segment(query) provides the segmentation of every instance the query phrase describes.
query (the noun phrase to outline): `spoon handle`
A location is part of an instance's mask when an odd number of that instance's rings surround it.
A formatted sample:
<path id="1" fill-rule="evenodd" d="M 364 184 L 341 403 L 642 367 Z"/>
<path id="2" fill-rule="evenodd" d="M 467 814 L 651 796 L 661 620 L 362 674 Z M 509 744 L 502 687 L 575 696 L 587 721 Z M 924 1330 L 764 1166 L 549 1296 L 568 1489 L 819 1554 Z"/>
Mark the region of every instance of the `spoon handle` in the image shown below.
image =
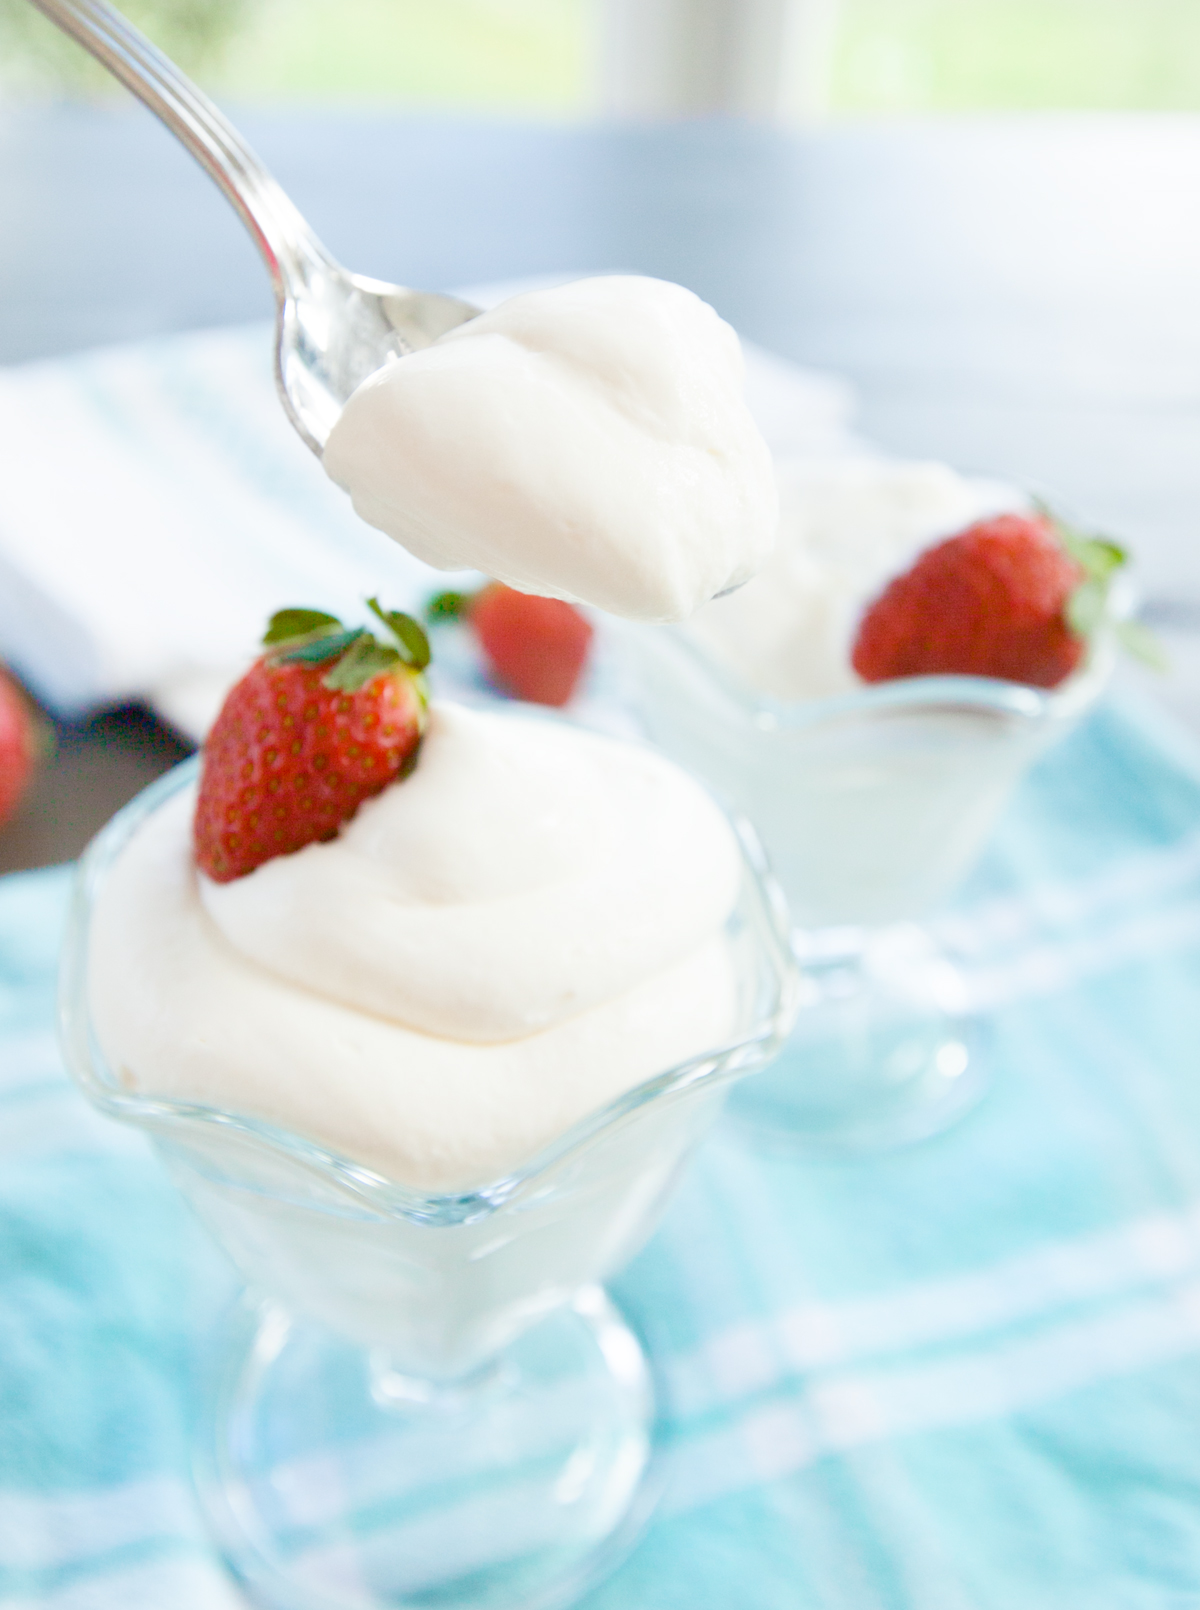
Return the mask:
<path id="1" fill-rule="evenodd" d="M 337 270 L 337 265 L 269 171 L 212 102 L 182 72 L 105 0 L 30 0 L 41 12 L 90 52 L 169 128 L 208 172 L 242 218 L 267 265 L 278 304 L 317 276 Z"/>

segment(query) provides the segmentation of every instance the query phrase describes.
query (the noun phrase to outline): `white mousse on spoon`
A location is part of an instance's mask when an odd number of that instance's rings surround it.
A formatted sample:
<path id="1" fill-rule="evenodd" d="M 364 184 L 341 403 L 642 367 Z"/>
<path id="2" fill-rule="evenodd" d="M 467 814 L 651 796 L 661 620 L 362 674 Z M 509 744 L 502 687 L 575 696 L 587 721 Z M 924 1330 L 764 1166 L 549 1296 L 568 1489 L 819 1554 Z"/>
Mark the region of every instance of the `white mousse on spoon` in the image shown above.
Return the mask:
<path id="1" fill-rule="evenodd" d="M 325 444 L 323 463 L 331 477 L 350 492 L 357 513 L 438 569 L 475 568 L 522 591 L 591 604 L 633 620 L 681 620 L 709 599 L 747 581 L 767 559 L 774 541 L 779 508 L 769 452 L 743 398 L 743 359 L 735 332 L 702 300 L 679 285 L 640 276 L 606 276 L 519 295 L 370 375 L 351 396 Z"/>

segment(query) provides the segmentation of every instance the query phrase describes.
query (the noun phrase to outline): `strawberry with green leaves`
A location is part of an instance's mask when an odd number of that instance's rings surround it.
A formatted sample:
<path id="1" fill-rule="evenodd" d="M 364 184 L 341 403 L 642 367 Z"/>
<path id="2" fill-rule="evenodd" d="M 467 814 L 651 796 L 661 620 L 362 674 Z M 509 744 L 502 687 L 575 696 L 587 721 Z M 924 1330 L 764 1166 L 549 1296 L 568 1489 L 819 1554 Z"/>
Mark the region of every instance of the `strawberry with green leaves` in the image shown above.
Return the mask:
<path id="1" fill-rule="evenodd" d="M 501 583 L 492 581 L 474 594 L 440 593 L 428 602 L 427 613 L 431 621 L 464 618 L 474 633 L 493 678 L 519 699 L 555 707 L 568 704 L 586 671 L 594 629 L 582 611 L 566 601 L 522 593 Z"/>
<path id="2" fill-rule="evenodd" d="M 263 641 L 266 651 L 230 692 L 206 740 L 194 824 L 196 866 L 214 881 L 228 883 L 269 860 L 334 836 L 362 802 L 412 769 L 426 722 L 428 699 L 424 673 L 431 654 L 422 626 L 405 613 L 383 610 L 374 598 L 367 603 L 383 629 L 379 638 L 365 628 L 346 628 L 335 616 L 312 609 L 285 609 L 273 615 Z"/>
<path id="3" fill-rule="evenodd" d="M 1153 660 L 1153 644 L 1137 623 L 1114 619 L 1111 601 L 1112 580 L 1128 560 L 1124 550 L 1111 541 L 1079 535 L 1041 509 L 1031 514 L 1003 514 L 982 520 L 920 554 L 910 570 L 895 578 L 862 616 L 852 654 L 854 669 L 869 683 L 907 676 L 961 674 L 998 678 L 1046 688 L 1057 687 L 1082 663 L 1091 636 L 1106 623 L 1132 652 Z"/>

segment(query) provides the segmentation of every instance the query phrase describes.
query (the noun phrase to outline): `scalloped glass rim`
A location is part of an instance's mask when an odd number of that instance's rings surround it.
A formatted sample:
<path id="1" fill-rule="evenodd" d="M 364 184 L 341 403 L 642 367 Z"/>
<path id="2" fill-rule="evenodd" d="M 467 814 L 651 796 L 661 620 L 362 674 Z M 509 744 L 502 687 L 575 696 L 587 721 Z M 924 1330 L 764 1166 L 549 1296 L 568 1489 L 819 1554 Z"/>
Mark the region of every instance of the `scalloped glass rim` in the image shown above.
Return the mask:
<path id="1" fill-rule="evenodd" d="M 745 866 L 742 895 L 735 913 L 748 914 L 757 929 L 763 976 L 773 975 L 774 986 L 765 1012 L 745 1036 L 652 1077 L 581 1120 L 523 1166 L 482 1187 L 463 1192 L 426 1193 L 403 1185 L 272 1122 L 216 1107 L 124 1092 L 95 1040 L 87 1007 L 86 974 L 90 915 L 97 888 L 142 821 L 198 774 L 200 755 L 188 759 L 145 789 L 104 827 L 81 858 L 75 878 L 61 962 L 58 999 L 59 1038 L 69 1071 L 91 1101 L 110 1116 L 137 1124 L 168 1138 L 175 1125 L 198 1123 L 228 1128 L 270 1147 L 306 1169 L 334 1181 L 375 1217 L 402 1217 L 430 1224 L 457 1224 L 488 1216 L 534 1186 L 537 1180 L 609 1129 L 616 1128 L 651 1103 L 677 1097 L 701 1084 L 730 1082 L 763 1066 L 780 1047 L 794 1015 L 800 982 L 790 952 L 786 911 L 754 829 L 742 818 L 733 819 Z"/>
<path id="2" fill-rule="evenodd" d="M 701 641 L 690 634 L 686 625 L 661 624 L 631 628 L 645 641 L 668 644 L 706 678 L 731 713 L 763 733 L 794 731 L 851 716 L 913 708 L 971 708 L 1033 720 L 1070 720 L 1089 706 L 1107 683 L 1115 661 L 1115 644 L 1109 631 L 1092 640 L 1084 664 L 1056 689 L 1043 689 L 1002 679 L 963 675 L 945 675 L 896 678 L 825 698 L 786 700 L 757 689 Z"/>

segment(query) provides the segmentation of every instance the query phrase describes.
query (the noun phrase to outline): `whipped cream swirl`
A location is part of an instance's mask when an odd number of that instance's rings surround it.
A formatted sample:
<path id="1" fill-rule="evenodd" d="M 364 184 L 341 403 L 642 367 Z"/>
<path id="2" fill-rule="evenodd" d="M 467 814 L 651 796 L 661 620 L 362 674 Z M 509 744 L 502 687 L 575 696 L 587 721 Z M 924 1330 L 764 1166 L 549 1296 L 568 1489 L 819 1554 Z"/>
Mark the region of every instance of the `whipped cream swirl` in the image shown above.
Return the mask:
<path id="1" fill-rule="evenodd" d="M 217 886 L 196 873 L 190 854 L 191 790 L 170 800 L 138 830 L 100 891 L 90 956 L 89 991 L 99 1043 L 127 1086 L 270 1119 L 422 1189 L 457 1189 L 481 1183 L 526 1160 L 575 1121 L 646 1078 L 726 1041 L 736 1017 L 735 970 L 722 929 L 739 891 L 742 864 L 729 824 L 696 783 L 658 755 L 554 723 L 435 704 L 415 773 L 364 804 L 336 839 L 274 860 L 232 883 Z"/>

